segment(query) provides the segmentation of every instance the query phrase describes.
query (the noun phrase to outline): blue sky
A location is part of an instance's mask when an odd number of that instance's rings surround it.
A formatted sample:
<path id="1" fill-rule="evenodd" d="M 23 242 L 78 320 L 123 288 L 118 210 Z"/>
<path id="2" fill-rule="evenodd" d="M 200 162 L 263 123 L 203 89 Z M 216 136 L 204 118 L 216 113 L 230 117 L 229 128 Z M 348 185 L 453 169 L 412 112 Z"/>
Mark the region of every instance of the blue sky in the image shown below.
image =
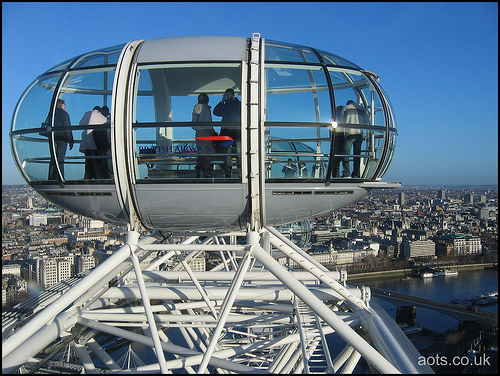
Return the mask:
<path id="1" fill-rule="evenodd" d="M 224 35 L 249 37 L 257 31 L 264 38 L 311 46 L 339 55 L 380 76 L 380 83 L 390 99 L 395 111 L 399 134 L 394 159 L 383 181 L 400 181 L 405 185 L 481 185 L 498 183 L 498 6 L 497 2 L 451 3 L 330 3 L 326 2 L 256 3 L 147 3 L 121 2 L 55 3 L 4 3 L 2 8 L 2 184 L 25 184 L 12 160 L 9 135 L 14 108 L 22 93 L 37 76 L 56 64 L 82 53 L 134 40 L 190 35 Z"/>

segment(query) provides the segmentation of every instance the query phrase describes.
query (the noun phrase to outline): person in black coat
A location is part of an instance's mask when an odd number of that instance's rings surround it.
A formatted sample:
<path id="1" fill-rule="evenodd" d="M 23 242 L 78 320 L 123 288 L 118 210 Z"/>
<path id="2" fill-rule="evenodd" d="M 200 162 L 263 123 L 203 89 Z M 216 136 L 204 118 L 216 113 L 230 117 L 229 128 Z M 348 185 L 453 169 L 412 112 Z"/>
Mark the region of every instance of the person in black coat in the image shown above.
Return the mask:
<path id="1" fill-rule="evenodd" d="M 99 155 L 103 158 L 97 162 L 103 165 L 100 169 L 100 173 L 99 178 L 110 178 L 112 173 L 112 165 L 110 149 L 111 149 L 110 140 L 110 130 L 108 126 L 110 125 L 110 114 L 108 106 L 104 106 L 99 109 L 100 113 L 108 120 L 102 125 L 104 125 L 103 129 L 96 127 L 93 131 L 93 136 L 96 147 Z"/>
<path id="2" fill-rule="evenodd" d="M 64 160 L 66 153 L 68 143 L 69 145 L 69 149 L 72 150 L 74 143 L 74 141 L 71 129 L 71 123 L 69 115 L 65 110 L 66 106 L 65 101 L 61 99 L 57 99 L 54 120 L 54 131 L 55 157 L 63 178 L 64 176 Z M 55 164 L 51 162 L 49 166 L 48 176 L 48 180 L 57 180 L 57 173 Z"/>
<path id="3" fill-rule="evenodd" d="M 228 88 L 223 95 L 222 101 L 217 104 L 213 111 L 213 115 L 222 117 L 221 122 L 226 123 L 237 123 L 237 125 L 231 126 L 221 126 L 220 136 L 228 136 L 232 138 L 233 142 L 232 144 L 224 146 L 224 153 L 234 154 L 236 156 L 237 166 L 237 173 L 238 177 L 241 177 L 241 160 L 239 155 L 241 150 L 241 104 L 238 98 L 235 97 L 234 89 Z M 232 167 L 232 161 L 233 155 L 228 155 L 224 167 L 226 177 L 231 177 Z M 223 142 L 226 144 L 229 142 Z"/>

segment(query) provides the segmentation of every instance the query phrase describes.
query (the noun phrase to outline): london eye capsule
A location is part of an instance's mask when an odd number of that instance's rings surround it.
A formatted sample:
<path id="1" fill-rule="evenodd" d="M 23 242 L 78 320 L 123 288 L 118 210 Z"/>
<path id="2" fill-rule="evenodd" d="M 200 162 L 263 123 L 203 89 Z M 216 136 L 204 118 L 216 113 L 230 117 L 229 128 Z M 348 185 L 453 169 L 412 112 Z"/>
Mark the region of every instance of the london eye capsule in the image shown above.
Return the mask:
<path id="1" fill-rule="evenodd" d="M 264 39 L 255 33 L 251 38 L 197 36 L 139 40 L 86 53 L 63 62 L 41 74 L 24 92 L 17 105 L 12 120 L 11 143 L 14 161 L 27 183 L 48 200 L 78 214 L 112 223 L 129 224 L 131 219 L 143 229 L 178 230 L 201 228 L 212 230 L 240 229 L 251 223 L 274 226 L 295 222 L 326 214 L 358 200 L 374 188 L 396 187 L 400 184 L 380 182 L 393 157 L 397 132 L 392 109 L 376 75 L 341 57 L 315 48 Z M 97 105 L 101 116 L 93 116 L 92 111 Z"/>

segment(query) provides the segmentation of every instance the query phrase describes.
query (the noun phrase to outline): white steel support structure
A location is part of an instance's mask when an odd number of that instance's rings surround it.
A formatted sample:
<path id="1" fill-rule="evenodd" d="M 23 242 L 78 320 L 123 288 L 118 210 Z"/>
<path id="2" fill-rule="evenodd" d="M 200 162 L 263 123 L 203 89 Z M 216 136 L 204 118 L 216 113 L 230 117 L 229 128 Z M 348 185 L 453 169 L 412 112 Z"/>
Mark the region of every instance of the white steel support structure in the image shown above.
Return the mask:
<path id="1" fill-rule="evenodd" d="M 112 344 L 147 346 L 152 351 L 140 353 L 144 366 L 130 369 L 135 373 L 186 371 L 190 373 L 263 372 L 279 373 L 302 372 L 311 352 L 305 351 L 332 336 L 345 343 L 338 354 L 329 344 L 323 373 L 353 371 L 361 358 L 380 373 L 429 373 L 430 368 L 417 365 L 418 353 L 397 326 L 371 306 L 368 289 L 349 288 L 345 280 L 345 273 L 328 271 L 270 226 L 260 232 L 207 234 L 172 243 L 172 236 L 167 240 L 156 234 L 138 241 L 136 232 L 131 232 L 128 243 L 31 319 L 14 331 L 3 341 L 2 366 L 4 372 L 13 373 L 17 370 L 31 370 L 46 357 L 41 351 L 64 341 L 70 335 L 80 333 L 71 340 L 76 344 L 85 370 L 104 369 L 110 372 L 118 372 Z M 208 271 L 192 271 L 183 257 L 173 260 L 176 253 L 185 255 L 199 250 L 217 263 Z M 294 307 L 297 298 L 315 315 L 304 315 L 302 319 L 317 315 L 313 322 L 301 322 L 301 334 Z M 273 256 L 283 253 L 303 265 L 303 271 L 291 272 Z M 220 257 L 221 253 L 231 254 L 229 264 Z M 221 244 L 230 237 L 241 242 Z M 231 270 L 225 270 L 223 265 L 229 265 Z M 143 270 L 137 270 L 140 262 Z"/>
<path id="2" fill-rule="evenodd" d="M 122 129 L 113 132 L 112 147 L 116 149 L 114 164 L 116 187 L 130 219 L 127 243 L 93 270 L 73 284 L 64 284 L 59 297 L 50 296 L 33 302 L 28 311 L 2 325 L 2 371 L 6 373 L 43 371 L 54 373 L 56 367 L 62 373 L 68 370 L 83 370 L 87 373 L 308 373 L 354 372 L 356 367 L 371 367 L 378 373 L 432 373 L 431 368 L 417 364 L 420 355 L 395 323 L 371 301 L 369 288 L 358 289 L 347 285 L 345 272 L 330 271 L 266 223 L 265 206 L 264 153 L 259 148 L 263 137 L 262 108 L 257 105 L 265 99 L 260 85 L 263 75 L 261 37 L 254 33 L 249 44 L 248 97 L 245 155 L 242 155 L 246 175 L 242 180 L 248 184 L 248 213 L 246 232 L 221 232 L 193 231 L 188 234 L 162 234 L 157 231 L 140 239 L 141 227 L 134 206 L 127 173 L 131 168 L 132 150 L 118 150 L 130 136 Z M 140 365 L 118 365 L 122 349 L 128 349 L 141 359 Z M 120 56 L 117 72 L 130 61 L 139 42 L 135 40 Z M 116 122 L 126 122 L 131 113 L 114 106 L 124 98 L 113 98 L 113 105 Z M 290 271 L 279 258 L 284 255 L 302 266 L 299 271 Z M 322 348 L 323 367 L 311 366 L 312 357 L 318 348 Z M 203 271 L 196 270 L 194 262 L 201 257 L 207 266 Z M 61 356 L 67 347 L 76 349 L 77 357 Z M 127 81 L 114 83 L 123 89 L 117 93 L 126 92 Z M 51 302 L 45 308 L 45 299 Z"/>

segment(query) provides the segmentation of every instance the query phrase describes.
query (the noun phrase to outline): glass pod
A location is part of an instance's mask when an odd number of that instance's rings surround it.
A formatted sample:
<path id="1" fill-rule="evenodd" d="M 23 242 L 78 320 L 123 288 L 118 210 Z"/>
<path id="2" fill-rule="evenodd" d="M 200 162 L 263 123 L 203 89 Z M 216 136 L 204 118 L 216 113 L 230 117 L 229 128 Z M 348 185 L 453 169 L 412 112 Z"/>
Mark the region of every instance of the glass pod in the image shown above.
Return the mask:
<path id="1" fill-rule="evenodd" d="M 87 53 L 68 60 L 44 72 L 27 88 L 17 104 L 12 121 L 11 142 L 14 159 L 25 180 L 45 198 L 76 213 L 113 223 L 128 224 L 133 218 L 143 229 L 182 230 L 197 228 L 209 230 L 243 229 L 256 217 L 261 225 L 283 225 L 326 214 L 358 200 L 374 188 L 390 188 L 397 185 L 380 181 L 392 161 L 397 131 L 391 106 L 375 75 L 336 55 L 314 48 L 264 39 L 257 34 L 250 37 L 182 37 L 135 41 Z M 91 114 L 97 110 L 101 116 Z"/>

